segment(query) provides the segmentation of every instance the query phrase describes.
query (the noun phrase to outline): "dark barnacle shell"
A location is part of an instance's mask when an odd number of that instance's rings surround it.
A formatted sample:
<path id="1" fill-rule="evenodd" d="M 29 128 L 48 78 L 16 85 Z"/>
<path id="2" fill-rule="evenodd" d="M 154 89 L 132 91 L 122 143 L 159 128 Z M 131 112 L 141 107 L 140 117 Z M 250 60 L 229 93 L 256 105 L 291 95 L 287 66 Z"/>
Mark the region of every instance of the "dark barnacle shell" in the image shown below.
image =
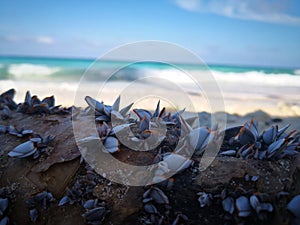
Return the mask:
<path id="1" fill-rule="evenodd" d="M 84 217 L 88 224 L 101 224 L 101 223 L 105 218 L 105 216 L 110 212 L 104 207 L 99 207 L 95 208 L 86 212 L 82 215 Z"/>
<path id="2" fill-rule="evenodd" d="M 248 217 L 251 213 L 251 208 L 249 203 L 249 199 L 248 198 L 244 196 L 240 196 L 240 197 L 236 199 L 236 207 L 238 211 L 238 215 L 241 217 Z"/>
<path id="3" fill-rule="evenodd" d="M 15 110 L 17 108 L 17 104 L 15 103 L 13 99 L 15 95 L 15 90 L 13 89 L 11 89 L 5 92 L 0 95 L 0 105 L 2 105 L 6 106 L 11 110 Z"/>
<path id="4" fill-rule="evenodd" d="M 0 225 L 8 225 L 9 223 L 9 218 L 7 216 L 3 217 L 0 221 Z"/>
<path id="5" fill-rule="evenodd" d="M 149 203 L 148 203 L 144 205 L 144 209 L 147 213 L 152 214 L 157 214 L 158 212 L 156 208 L 153 204 Z"/>
<path id="6" fill-rule="evenodd" d="M 8 199 L 6 198 L 0 198 L 0 217 L 3 215 L 6 210 L 8 206 Z"/>
<path id="7" fill-rule="evenodd" d="M 204 192 L 200 192 L 196 194 L 199 195 L 198 202 L 199 200 L 200 206 L 201 208 L 206 206 L 210 206 L 212 203 L 212 195 L 210 194 L 208 194 Z"/>
<path id="8" fill-rule="evenodd" d="M 262 135 L 262 138 L 265 144 L 269 145 L 274 142 L 277 136 L 278 132 L 278 126 L 271 126 L 271 127 L 264 131 Z"/>
<path id="9" fill-rule="evenodd" d="M 168 198 L 162 190 L 157 187 L 152 187 L 146 191 L 143 196 L 144 200 L 146 198 L 150 198 L 157 204 L 169 204 L 169 200 Z"/>
<path id="10" fill-rule="evenodd" d="M 287 208 L 292 214 L 298 218 L 300 218 L 300 195 L 295 196 L 289 203 L 288 202 Z"/>
<path id="11" fill-rule="evenodd" d="M 51 193 L 46 191 L 43 191 L 33 196 L 29 199 L 26 202 L 26 203 L 29 207 L 33 207 L 42 206 L 45 208 L 47 208 L 48 204 L 53 201 L 54 201 L 54 199 Z"/>
<path id="12" fill-rule="evenodd" d="M 225 198 L 222 202 L 222 206 L 224 211 L 229 213 L 232 214 L 233 214 L 234 210 L 234 199 L 231 197 L 229 196 Z"/>
<path id="13" fill-rule="evenodd" d="M 68 196 L 64 196 L 64 198 L 63 196 L 59 202 L 58 206 L 62 206 L 66 204 L 70 203 L 70 198 Z"/>
<path id="14" fill-rule="evenodd" d="M 7 130 L 6 126 L 4 125 L 0 125 L 0 134 L 5 134 Z"/>
<path id="15" fill-rule="evenodd" d="M 83 203 L 83 207 L 88 210 L 90 210 L 94 208 L 98 205 L 98 199 L 89 199 L 91 200 L 87 200 L 87 201 Z"/>
<path id="16" fill-rule="evenodd" d="M 29 213 L 30 218 L 32 222 L 36 222 L 36 221 L 38 217 L 38 212 L 36 208 L 34 208 L 30 210 Z"/>

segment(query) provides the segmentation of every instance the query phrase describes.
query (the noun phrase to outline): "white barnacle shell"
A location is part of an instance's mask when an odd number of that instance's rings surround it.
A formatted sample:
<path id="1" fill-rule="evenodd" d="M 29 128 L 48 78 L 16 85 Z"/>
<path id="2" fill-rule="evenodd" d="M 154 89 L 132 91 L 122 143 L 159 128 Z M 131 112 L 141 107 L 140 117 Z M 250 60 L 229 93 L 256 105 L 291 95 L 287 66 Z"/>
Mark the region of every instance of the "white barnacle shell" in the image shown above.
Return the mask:
<path id="1" fill-rule="evenodd" d="M 32 141 L 28 141 L 21 144 L 16 147 L 11 151 L 8 154 L 8 156 L 13 157 L 22 158 L 27 157 L 35 153 L 36 149 L 36 148 L 33 142 Z"/>
<path id="2" fill-rule="evenodd" d="M 154 173 L 154 176 L 152 181 L 155 183 L 158 183 L 164 181 L 167 177 L 167 175 L 166 174 L 170 172 L 170 168 L 169 170 L 168 165 L 166 162 L 162 161 L 160 161 L 157 165 L 156 169 Z"/>
<path id="3" fill-rule="evenodd" d="M 173 153 L 169 154 L 167 154 L 163 156 L 163 161 L 168 164 L 168 169 L 173 172 L 180 172 L 186 169 L 190 166 L 192 162 L 190 159 L 183 156 L 179 154 Z"/>
<path id="4" fill-rule="evenodd" d="M 204 127 L 199 127 L 199 128 L 192 130 L 189 135 L 189 139 L 191 146 L 195 149 L 195 153 L 196 155 L 200 155 L 204 150 L 208 144 L 210 140 L 210 131 L 208 128 Z"/>

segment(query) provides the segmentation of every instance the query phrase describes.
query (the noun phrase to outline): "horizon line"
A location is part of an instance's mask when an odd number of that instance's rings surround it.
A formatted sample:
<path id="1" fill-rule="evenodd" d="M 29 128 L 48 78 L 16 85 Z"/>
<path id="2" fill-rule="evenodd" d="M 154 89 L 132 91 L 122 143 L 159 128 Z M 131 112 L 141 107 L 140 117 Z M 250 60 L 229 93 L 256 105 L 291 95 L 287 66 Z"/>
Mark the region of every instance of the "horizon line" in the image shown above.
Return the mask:
<path id="1" fill-rule="evenodd" d="M 0 54 L 0 58 L 6 58 L 4 57 L 11 58 L 17 58 L 46 59 L 68 60 L 76 60 L 93 61 L 97 59 L 97 57 L 92 57 L 78 56 L 80 57 L 74 56 L 57 56 L 37 55 L 33 55 L 13 54 Z M 269 69 L 276 69 L 274 68 L 281 69 L 300 69 L 300 66 L 289 66 L 269 65 L 245 64 L 233 63 L 219 62 L 221 63 L 215 62 L 205 62 L 205 63 L 208 67 L 211 66 L 223 66 L 242 67 L 254 68 L 255 67 Z M 191 65 L 199 65 L 194 63 L 181 62 L 173 62 L 174 64 Z M 131 61 L 121 60 L 123 59 L 115 60 L 107 59 L 104 61 L 125 62 L 129 62 Z"/>

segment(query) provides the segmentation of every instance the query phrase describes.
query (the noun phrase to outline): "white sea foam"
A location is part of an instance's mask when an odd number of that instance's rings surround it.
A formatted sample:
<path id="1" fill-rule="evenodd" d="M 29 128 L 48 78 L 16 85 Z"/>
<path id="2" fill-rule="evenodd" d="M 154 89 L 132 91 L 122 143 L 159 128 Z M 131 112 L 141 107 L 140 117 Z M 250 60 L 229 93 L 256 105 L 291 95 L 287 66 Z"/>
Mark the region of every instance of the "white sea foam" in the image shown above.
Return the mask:
<path id="1" fill-rule="evenodd" d="M 216 71 L 212 71 L 213 74 L 218 82 L 222 82 L 240 84 L 256 85 L 269 86 L 283 86 L 296 87 L 300 87 L 300 76 L 293 76 L 289 74 L 266 74 L 262 72 L 255 71 L 240 73 L 227 72 L 227 73 Z"/>
<path id="2" fill-rule="evenodd" d="M 165 79 L 174 83 L 186 86 L 190 84 L 195 84 L 195 81 L 205 82 L 209 82 L 216 81 L 221 84 L 230 84 L 230 83 L 238 85 L 270 86 L 276 87 L 277 86 L 296 87 L 300 87 L 300 76 L 296 75 L 284 74 L 267 74 L 263 72 L 257 71 L 244 72 L 240 73 L 232 72 L 222 72 L 213 70 L 207 71 L 200 70 L 198 71 L 194 70 L 186 71 L 187 73 L 180 70 L 175 69 L 163 70 L 152 70 L 145 70 L 143 74 L 146 76 L 153 76 L 153 77 Z M 298 72 L 300 73 L 300 69 Z"/>
<path id="3" fill-rule="evenodd" d="M 11 64 L 8 69 L 8 73 L 12 75 L 16 78 L 19 78 L 31 76 L 48 76 L 61 70 L 60 69 L 59 67 L 51 67 L 44 65 L 39 65 L 29 64 L 23 63 L 25 64 Z"/>
<path id="4" fill-rule="evenodd" d="M 296 75 L 300 75 L 300 69 L 296 69 L 295 71 L 294 69 L 294 74 Z"/>

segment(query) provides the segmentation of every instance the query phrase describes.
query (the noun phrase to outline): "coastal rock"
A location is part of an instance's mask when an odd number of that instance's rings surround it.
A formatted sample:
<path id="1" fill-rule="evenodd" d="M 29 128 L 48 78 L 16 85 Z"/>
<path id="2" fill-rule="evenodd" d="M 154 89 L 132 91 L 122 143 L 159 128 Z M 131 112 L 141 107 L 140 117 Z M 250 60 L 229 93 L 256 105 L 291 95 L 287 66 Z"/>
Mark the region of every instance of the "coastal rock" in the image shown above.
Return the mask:
<path id="1" fill-rule="evenodd" d="M 40 216 L 37 222 L 50 225 L 55 224 L 84 224 L 82 217 L 83 210 L 80 204 L 57 206 L 67 187 L 86 176 L 83 172 L 84 164 L 79 163 L 79 154 L 73 137 L 71 116 L 53 115 L 46 118 L 38 115 L 26 115 L 14 113 L 9 121 L 5 121 L 4 126 L 12 124 L 32 130 L 37 133 L 55 135 L 56 139 L 48 146 L 48 154 L 42 154 L 40 158 L 35 160 L 31 158 L 22 159 L 8 158 L 7 153 L 16 146 L 24 142 L 26 138 L 20 138 L 7 134 L 1 134 L 0 144 L 1 148 L 1 167 L 0 186 L 4 188 L 0 190 L 1 195 L 6 194 L 8 187 L 14 183 L 15 193 L 9 194 L 15 199 L 10 206 L 13 213 L 10 217 L 13 223 L 22 225 L 29 224 L 29 218 L 25 203 L 31 195 L 44 190 L 50 191 L 57 200 Z M 210 166 L 201 172 L 197 170 L 197 163 L 181 173 L 176 175 L 171 178 L 172 185 L 171 189 L 162 189 L 170 201 L 171 223 L 175 218 L 174 213 L 180 211 L 189 218 L 188 224 L 211 224 L 215 225 L 224 223 L 224 215 L 221 202 L 207 207 L 200 208 L 197 193 L 204 192 L 214 195 L 218 194 L 225 188 L 231 191 L 241 188 L 268 194 L 274 205 L 274 216 L 269 224 L 288 225 L 290 220 L 286 206 L 293 196 L 299 194 L 300 190 L 299 176 L 300 172 L 299 154 L 297 157 L 273 161 L 256 160 L 231 157 L 216 157 Z M 145 214 L 143 209 L 142 196 L 145 189 L 141 187 L 129 187 L 113 183 L 103 178 L 104 182 L 97 185 L 93 192 L 92 199 L 97 198 L 106 202 L 111 213 L 102 224 L 135 224 L 144 220 Z M 134 152 L 121 146 L 121 151 L 115 156 L 118 160 L 136 165 L 150 165 L 153 160 L 152 154 L 148 152 Z M 281 191 L 290 193 L 277 201 L 278 196 Z M 251 177 L 256 176 L 260 179 L 245 179 L 246 174 Z M 235 121 L 242 119 L 235 115 Z"/>
<path id="2" fill-rule="evenodd" d="M 250 113 L 246 114 L 244 117 L 246 118 L 255 119 L 255 121 L 262 122 L 267 122 L 271 120 L 271 119 L 270 115 L 261 110 L 257 110 L 257 111 Z"/>

